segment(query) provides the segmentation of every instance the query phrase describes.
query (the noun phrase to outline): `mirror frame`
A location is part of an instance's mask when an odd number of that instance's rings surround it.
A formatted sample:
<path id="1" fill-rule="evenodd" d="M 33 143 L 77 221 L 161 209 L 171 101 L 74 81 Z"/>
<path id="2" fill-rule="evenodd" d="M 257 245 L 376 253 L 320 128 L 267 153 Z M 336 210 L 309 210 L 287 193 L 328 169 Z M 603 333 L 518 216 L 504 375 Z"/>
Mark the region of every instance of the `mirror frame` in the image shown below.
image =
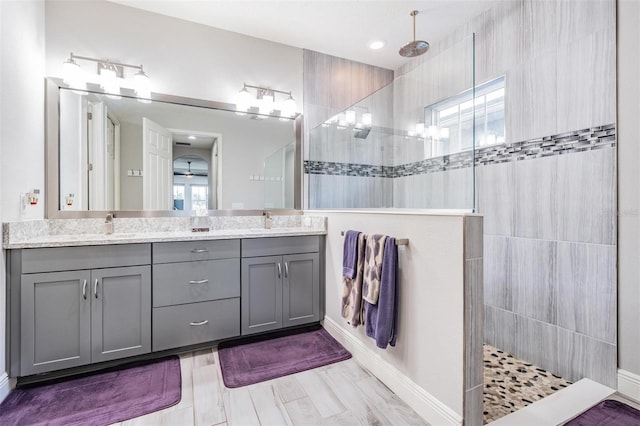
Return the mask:
<path id="1" fill-rule="evenodd" d="M 193 211 L 167 210 L 73 210 L 65 211 L 59 209 L 60 181 L 59 177 L 60 135 L 59 121 L 60 115 L 60 101 L 59 88 L 69 88 L 59 79 L 50 77 L 45 79 L 45 214 L 46 218 L 53 219 L 104 218 L 108 214 L 112 214 L 116 217 L 178 217 L 193 216 Z M 208 210 L 208 216 L 249 216 L 262 215 L 265 210 L 277 215 L 283 215 L 302 214 L 302 155 L 302 114 L 297 114 L 292 120 L 294 125 L 295 143 L 294 190 L 294 209 L 230 209 Z M 152 100 L 180 105 L 200 107 L 235 112 L 235 105 L 221 102 L 163 94 L 154 92 L 150 95 Z M 105 93 L 98 90 L 88 90 L 95 93 Z M 126 97 L 135 98 L 135 96 L 122 95 Z"/>

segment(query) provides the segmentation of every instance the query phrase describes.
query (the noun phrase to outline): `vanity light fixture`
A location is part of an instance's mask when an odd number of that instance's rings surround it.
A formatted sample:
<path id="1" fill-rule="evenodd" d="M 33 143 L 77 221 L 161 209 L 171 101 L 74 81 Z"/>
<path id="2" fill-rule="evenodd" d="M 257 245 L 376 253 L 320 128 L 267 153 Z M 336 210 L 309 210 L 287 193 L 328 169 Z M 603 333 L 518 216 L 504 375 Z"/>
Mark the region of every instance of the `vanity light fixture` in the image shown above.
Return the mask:
<path id="1" fill-rule="evenodd" d="M 333 125 L 338 129 L 342 130 L 349 127 L 356 131 L 366 129 L 371 129 L 373 125 L 373 115 L 366 107 L 356 106 L 353 109 L 347 110 L 333 116 L 322 123 L 322 127 L 329 127 Z M 361 114 L 357 109 L 364 110 Z"/>
<path id="2" fill-rule="evenodd" d="M 236 113 L 242 115 L 249 111 L 253 107 L 258 109 L 259 114 L 266 115 L 270 115 L 277 111 L 282 119 L 290 119 L 296 115 L 296 104 L 291 91 L 283 91 L 274 89 L 251 85 L 243 82 L 243 87 L 239 92 L 236 99 Z M 278 102 L 276 98 L 277 93 L 287 97 L 282 102 Z M 256 92 L 254 96 L 248 89 L 254 89 Z"/>
<path id="3" fill-rule="evenodd" d="M 144 71 L 142 65 L 134 65 L 76 55 L 71 52 L 69 58 L 63 64 L 63 81 L 73 89 L 80 91 L 86 90 L 86 83 L 92 83 L 99 84 L 105 92 L 113 97 L 119 97 L 121 88 L 126 88 L 133 89 L 141 102 L 151 102 L 151 88 L 150 79 Z M 76 60 L 90 61 L 97 63 L 97 74 L 85 72 L 78 64 Z M 125 73 L 125 68 L 129 68 L 138 70 L 132 78 L 126 78 Z"/>

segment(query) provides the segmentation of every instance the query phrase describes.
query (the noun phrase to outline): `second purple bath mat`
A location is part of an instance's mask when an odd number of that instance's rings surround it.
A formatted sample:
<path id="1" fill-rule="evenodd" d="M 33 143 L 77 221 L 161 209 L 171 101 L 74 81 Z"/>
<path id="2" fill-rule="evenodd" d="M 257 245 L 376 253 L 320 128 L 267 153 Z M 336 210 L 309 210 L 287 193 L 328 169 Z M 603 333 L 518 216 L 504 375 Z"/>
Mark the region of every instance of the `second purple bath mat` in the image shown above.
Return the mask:
<path id="1" fill-rule="evenodd" d="M 244 386 L 311 369 L 351 358 L 351 354 L 322 328 L 317 330 L 231 347 L 223 348 L 218 350 L 219 359 L 225 386 L 232 388 Z"/>

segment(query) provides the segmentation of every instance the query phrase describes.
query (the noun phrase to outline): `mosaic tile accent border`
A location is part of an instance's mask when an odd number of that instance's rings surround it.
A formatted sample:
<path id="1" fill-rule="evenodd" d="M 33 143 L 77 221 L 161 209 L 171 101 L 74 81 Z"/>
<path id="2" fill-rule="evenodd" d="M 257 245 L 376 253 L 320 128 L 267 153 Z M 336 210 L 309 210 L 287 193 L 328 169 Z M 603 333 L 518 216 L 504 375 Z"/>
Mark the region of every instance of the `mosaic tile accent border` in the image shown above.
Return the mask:
<path id="1" fill-rule="evenodd" d="M 304 174 L 334 175 L 368 177 L 378 177 L 393 178 L 395 167 L 391 166 L 380 166 L 363 164 L 345 163 L 332 162 L 312 161 L 304 161 Z"/>
<path id="2" fill-rule="evenodd" d="M 472 150 L 395 166 L 380 166 L 363 164 L 311 161 L 304 161 L 304 173 L 310 174 L 394 178 L 470 167 L 474 163 L 478 166 L 525 160 L 558 155 L 562 155 L 612 147 L 616 146 L 616 131 L 615 124 L 609 124 L 551 136 L 542 137 L 520 142 L 510 143 L 480 148 L 475 150 L 475 159 Z"/>

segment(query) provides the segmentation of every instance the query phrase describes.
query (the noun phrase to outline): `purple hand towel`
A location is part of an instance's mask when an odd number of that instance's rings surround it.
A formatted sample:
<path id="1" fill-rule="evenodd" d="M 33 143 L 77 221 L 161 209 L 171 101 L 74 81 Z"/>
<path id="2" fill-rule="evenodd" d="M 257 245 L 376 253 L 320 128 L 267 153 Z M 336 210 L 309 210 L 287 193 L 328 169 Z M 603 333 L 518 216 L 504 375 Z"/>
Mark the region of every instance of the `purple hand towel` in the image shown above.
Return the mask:
<path id="1" fill-rule="evenodd" d="M 343 254 L 343 276 L 352 279 L 356 277 L 358 256 L 358 237 L 361 232 L 350 230 L 346 232 L 344 241 Z"/>
<path id="2" fill-rule="evenodd" d="M 385 242 L 382 266 L 379 295 L 377 304 L 371 304 L 365 301 L 365 306 L 366 313 L 365 317 L 366 335 L 374 339 L 378 348 L 385 349 L 388 345 L 395 346 L 396 342 L 396 334 L 397 300 L 396 293 L 397 259 L 398 255 L 394 237 L 387 237 Z"/>

